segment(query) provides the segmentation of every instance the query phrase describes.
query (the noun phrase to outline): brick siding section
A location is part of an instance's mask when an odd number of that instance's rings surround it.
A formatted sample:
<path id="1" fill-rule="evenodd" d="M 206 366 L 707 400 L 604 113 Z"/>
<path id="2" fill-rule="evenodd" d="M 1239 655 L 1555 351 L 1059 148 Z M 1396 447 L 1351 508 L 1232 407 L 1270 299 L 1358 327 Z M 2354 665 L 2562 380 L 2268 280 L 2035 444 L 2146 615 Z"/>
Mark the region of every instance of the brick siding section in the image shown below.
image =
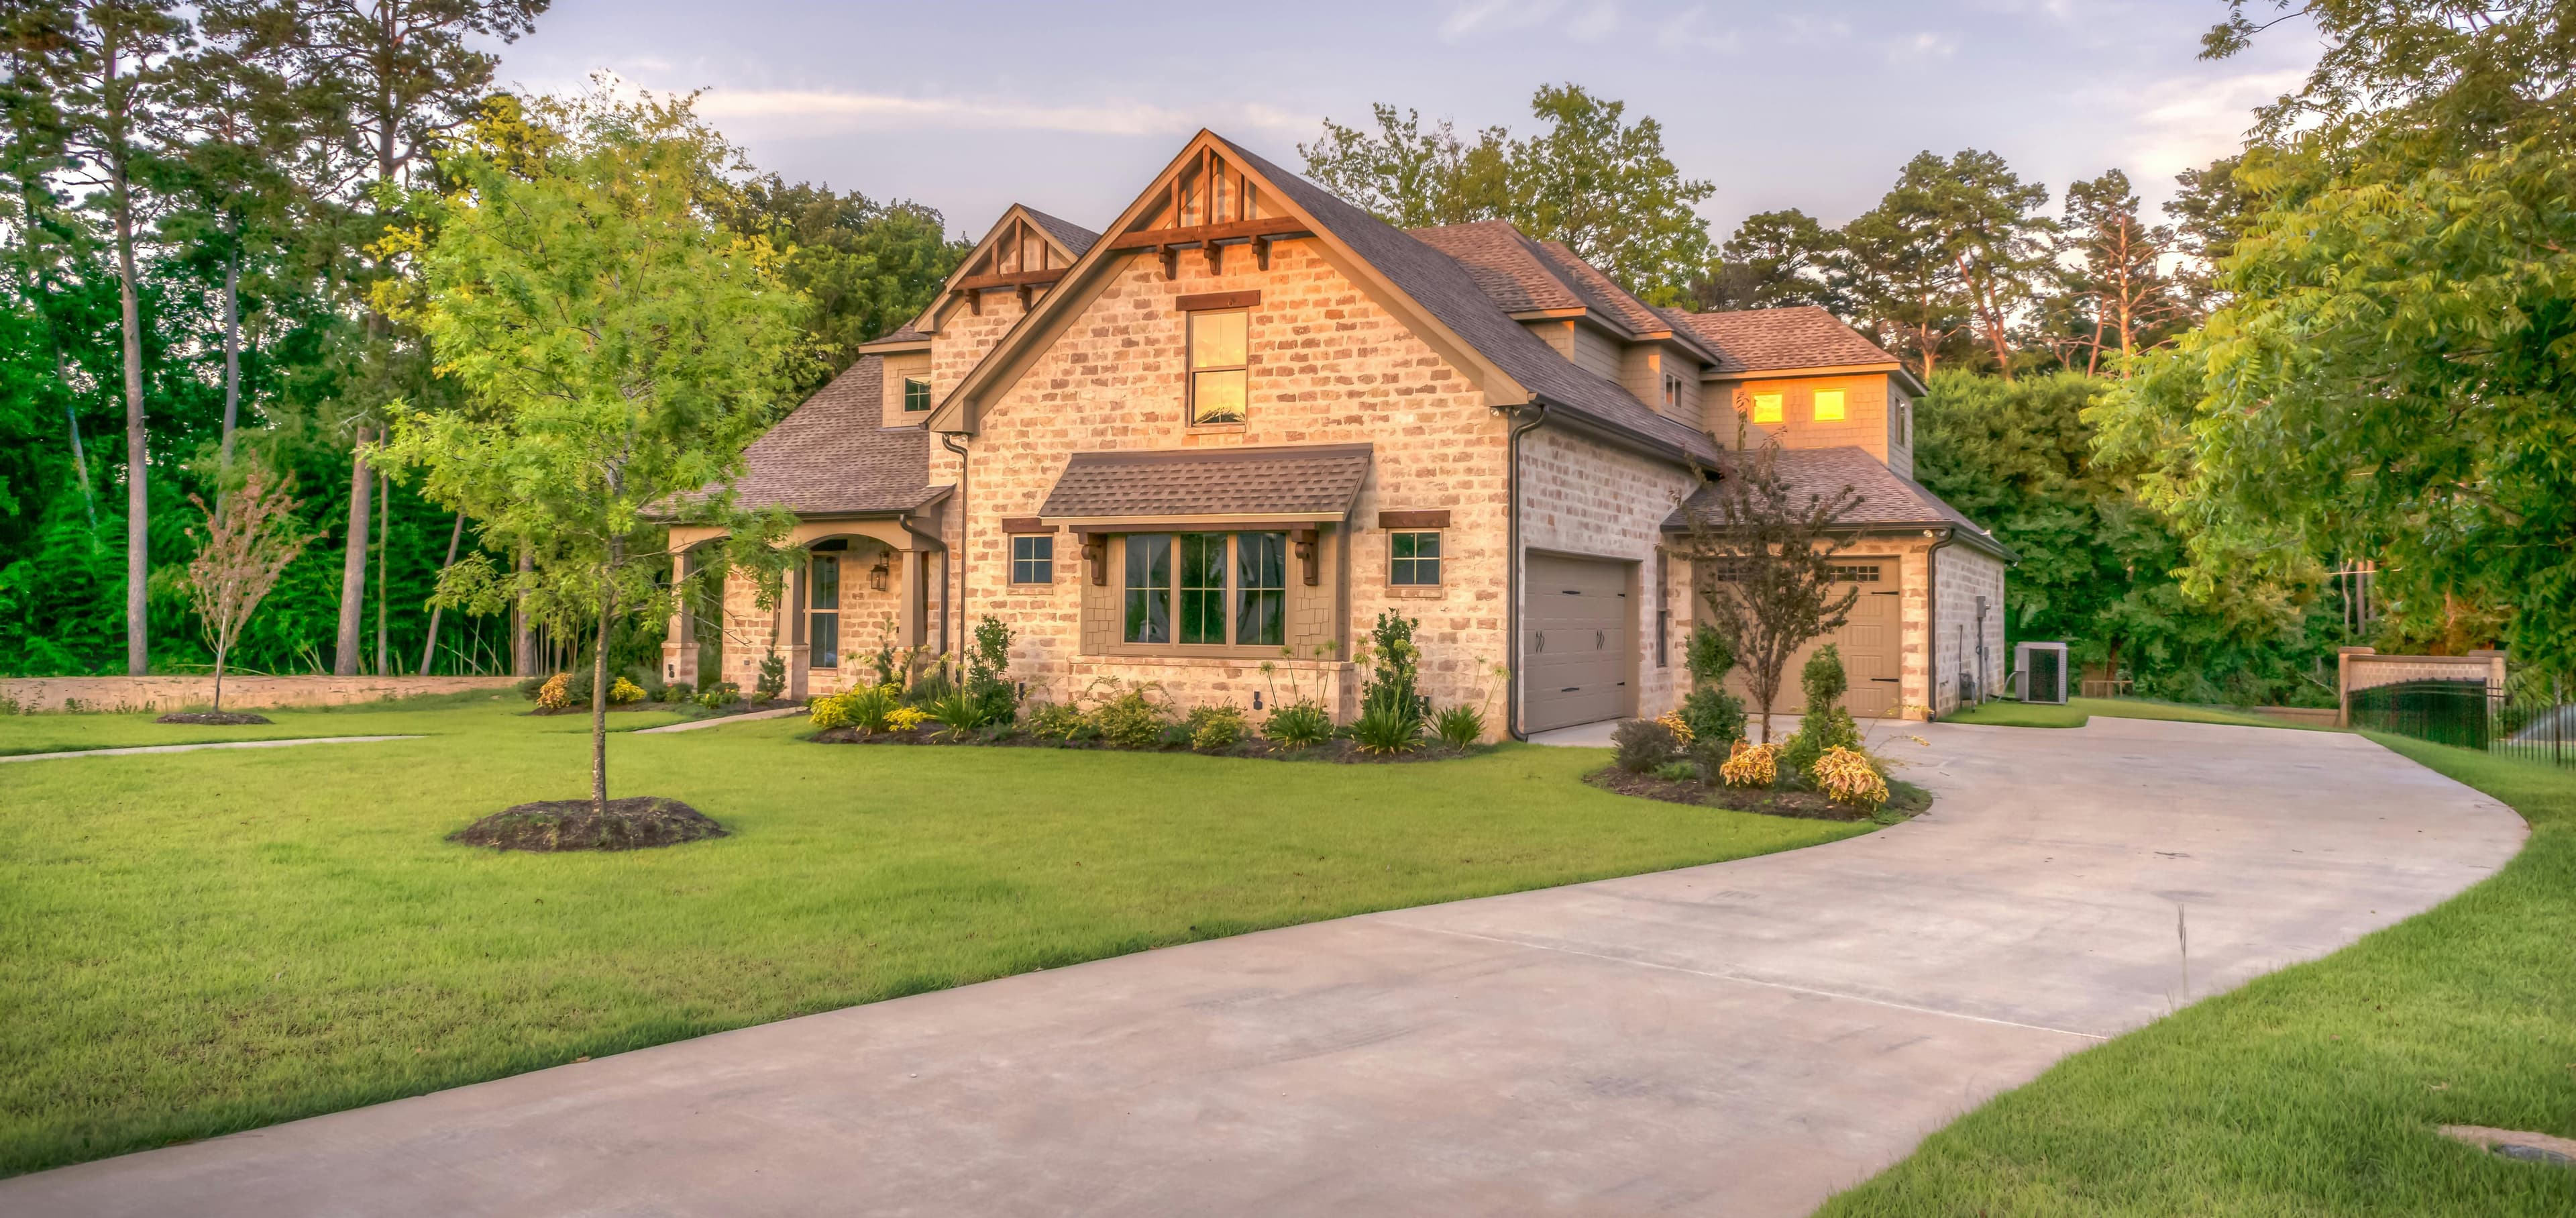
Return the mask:
<path id="1" fill-rule="evenodd" d="M 162 712 L 205 707 L 212 701 L 213 676 L 174 675 L 137 677 L 47 677 L 0 680 L 0 713 L 85 712 Z M 434 676 L 421 677 L 256 676 L 227 674 L 223 681 L 225 710 L 349 705 L 424 695 L 508 690 L 516 683 L 513 677 Z"/>
<path id="2" fill-rule="evenodd" d="M 1935 642 L 1936 680 L 1929 703 L 1936 718 L 1960 710 L 1959 677 L 1963 675 L 1978 679 L 1988 697 L 1999 693 L 2003 675 L 2011 663 L 2004 646 L 2004 563 L 1986 552 L 1955 543 L 1938 551 L 1938 638 Z M 1987 602 L 1983 634 L 1985 657 L 1981 676 L 1977 648 L 1980 641 L 1976 602 L 1981 595 Z"/>
<path id="3" fill-rule="evenodd" d="M 1543 427 L 1526 435 L 1522 441 L 1523 541 L 1525 549 L 1610 559 L 1631 565 L 1640 594 L 1632 627 L 1637 644 L 1637 671 L 1630 679 L 1635 696 L 1627 713 L 1649 718 L 1676 707 L 1688 684 L 1681 662 L 1681 635 L 1691 618 L 1685 562 L 1673 561 L 1670 588 L 1655 589 L 1663 523 L 1700 481 L 1687 470 L 1557 429 Z M 1655 665 L 1656 609 L 1669 609 L 1674 631 L 1668 666 Z"/>

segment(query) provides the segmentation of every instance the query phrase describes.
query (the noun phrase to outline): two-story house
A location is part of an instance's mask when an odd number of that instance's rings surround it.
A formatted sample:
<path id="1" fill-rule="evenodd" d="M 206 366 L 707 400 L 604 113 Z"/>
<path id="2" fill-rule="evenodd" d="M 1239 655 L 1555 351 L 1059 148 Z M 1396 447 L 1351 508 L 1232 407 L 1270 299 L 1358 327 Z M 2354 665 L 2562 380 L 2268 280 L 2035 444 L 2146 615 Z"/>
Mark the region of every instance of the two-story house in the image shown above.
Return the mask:
<path id="1" fill-rule="evenodd" d="M 919 318 L 884 339 L 748 450 L 744 501 L 792 509 L 811 559 L 769 611 L 737 580 L 716 623 L 675 618 L 665 663 L 672 679 L 747 681 L 773 646 L 787 658 L 793 694 L 831 692 L 873 675 L 867 658 L 888 646 L 954 650 L 987 615 L 1013 630 L 1012 675 L 1058 701 L 1112 682 L 1154 682 L 1181 705 L 1279 698 L 1294 684 L 1349 717 L 1362 679 L 1352 651 L 1382 612 L 1417 619 L 1426 691 L 1438 704 L 1483 704 L 1514 735 L 1668 709 L 1683 692 L 1679 636 L 1694 616 L 1689 573 L 1674 544 L 1685 504 L 1759 444 L 1796 485 L 1863 495 L 1843 568 L 1864 592 L 1838 642 L 1851 671 L 1854 714 L 1920 717 L 1946 712 L 2000 650 L 2005 548 L 1911 479 L 1911 405 L 1923 389 L 1891 356 L 1819 309 L 1697 314 L 1648 307 L 1559 244 L 1535 242 L 1499 221 L 1403 232 L 1212 133 L 1202 132 L 1100 233 L 1016 205 L 1004 214 Z M 684 563 L 706 535 L 682 527 L 672 540 Z"/>

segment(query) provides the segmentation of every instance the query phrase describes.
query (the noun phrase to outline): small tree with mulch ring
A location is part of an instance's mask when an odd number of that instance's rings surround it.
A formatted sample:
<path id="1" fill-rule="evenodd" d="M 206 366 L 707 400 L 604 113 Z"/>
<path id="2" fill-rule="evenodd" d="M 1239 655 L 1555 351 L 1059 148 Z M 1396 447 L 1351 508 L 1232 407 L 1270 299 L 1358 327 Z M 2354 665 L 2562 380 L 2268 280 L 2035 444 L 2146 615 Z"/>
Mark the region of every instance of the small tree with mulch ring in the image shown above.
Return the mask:
<path id="1" fill-rule="evenodd" d="M 219 508 L 209 508 L 201 498 L 192 494 L 189 499 L 205 517 L 202 535 L 195 525 L 187 530 L 199 549 L 187 567 L 186 589 L 214 652 L 212 714 L 194 718 L 225 722 L 221 704 L 223 678 L 229 651 L 284 569 L 317 534 L 303 531 L 295 514 L 300 503 L 291 496 L 292 477 L 271 485 L 266 470 L 255 464 L 250 467 L 241 488 Z M 246 720 L 266 722 L 255 715 Z"/>
<path id="2" fill-rule="evenodd" d="M 1803 645 L 1844 625 L 1859 588 L 1835 580 L 1833 556 L 1842 548 L 1843 521 L 1859 503 L 1858 492 L 1848 484 L 1832 495 L 1797 495 L 1776 471 L 1776 446 L 1767 445 L 1724 468 L 1711 496 L 1684 506 L 1683 556 L 1691 563 L 1693 591 L 1708 613 L 1707 624 L 1722 636 L 1745 671 L 1746 683 L 1758 706 L 1763 742 L 1771 741 L 1770 717 L 1792 656 Z"/>

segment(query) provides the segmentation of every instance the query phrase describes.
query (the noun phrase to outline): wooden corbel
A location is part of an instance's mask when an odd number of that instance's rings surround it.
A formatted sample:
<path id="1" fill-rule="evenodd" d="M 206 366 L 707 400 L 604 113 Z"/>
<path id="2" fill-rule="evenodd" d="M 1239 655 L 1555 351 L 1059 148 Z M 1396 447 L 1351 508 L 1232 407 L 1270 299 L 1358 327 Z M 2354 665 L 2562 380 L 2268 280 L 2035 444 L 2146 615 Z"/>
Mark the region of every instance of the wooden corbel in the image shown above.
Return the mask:
<path id="1" fill-rule="evenodd" d="M 1168 245 L 1162 245 L 1155 248 L 1161 259 L 1164 279 L 1169 281 L 1177 278 L 1177 268 L 1178 248 Z"/>
<path id="2" fill-rule="evenodd" d="M 1258 269 L 1266 272 L 1270 267 L 1272 239 L 1267 235 L 1255 237 L 1252 243 Z"/>
<path id="3" fill-rule="evenodd" d="M 1314 528 L 1297 529 L 1293 534 L 1295 553 L 1301 566 L 1302 582 L 1308 586 L 1317 586 L 1320 582 L 1320 557 L 1319 530 Z"/>
<path id="4" fill-rule="evenodd" d="M 1209 272 L 1212 276 L 1222 273 L 1224 247 L 1214 241 L 1208 241 L 1203 246 Z"/>
<path id="5" fill-rule="evenodd" d="M 1083 534 L 1082 549 L 1091 583 L 1095 586 L 1105 586 L 1107 571 L 1107 537 L 1103 534 Z"/>

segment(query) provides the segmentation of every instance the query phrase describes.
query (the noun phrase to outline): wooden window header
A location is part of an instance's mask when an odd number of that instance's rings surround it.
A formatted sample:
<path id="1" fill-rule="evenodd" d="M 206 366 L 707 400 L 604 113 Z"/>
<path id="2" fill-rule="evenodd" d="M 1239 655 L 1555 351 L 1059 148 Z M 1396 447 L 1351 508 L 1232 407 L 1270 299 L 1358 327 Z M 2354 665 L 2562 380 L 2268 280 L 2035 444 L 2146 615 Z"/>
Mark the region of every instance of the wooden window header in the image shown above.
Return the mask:
<path id="1" fill-rule="evenodd" d="M 1057 525 L 1045 523 L 1039 518 L 1033 517 L 1024 518 L 1004 518 L 1001 523 L 1003 532 L 1007 534 L 1050 534 L 1057 531 Z"/>
<path id="2" fill-rule="evenodd" d="M 1261 294 L 1258 290 L 1243 291 L 1184 295 L 1175 298 L 1175 306 L 1178 311 L 1185 312 L 1225 310 L 1259 306 Z"/>
<path id="3" fill-rule="evenodd" d="M 1420 510 L 1416 511 L 1381 511 L 1378 516 L 1378 527 L 1391 530 L 1398 529 L 1419 530 L 1448 528 L 1450 524 L 1450 512 L 1446 510 Z"/>

